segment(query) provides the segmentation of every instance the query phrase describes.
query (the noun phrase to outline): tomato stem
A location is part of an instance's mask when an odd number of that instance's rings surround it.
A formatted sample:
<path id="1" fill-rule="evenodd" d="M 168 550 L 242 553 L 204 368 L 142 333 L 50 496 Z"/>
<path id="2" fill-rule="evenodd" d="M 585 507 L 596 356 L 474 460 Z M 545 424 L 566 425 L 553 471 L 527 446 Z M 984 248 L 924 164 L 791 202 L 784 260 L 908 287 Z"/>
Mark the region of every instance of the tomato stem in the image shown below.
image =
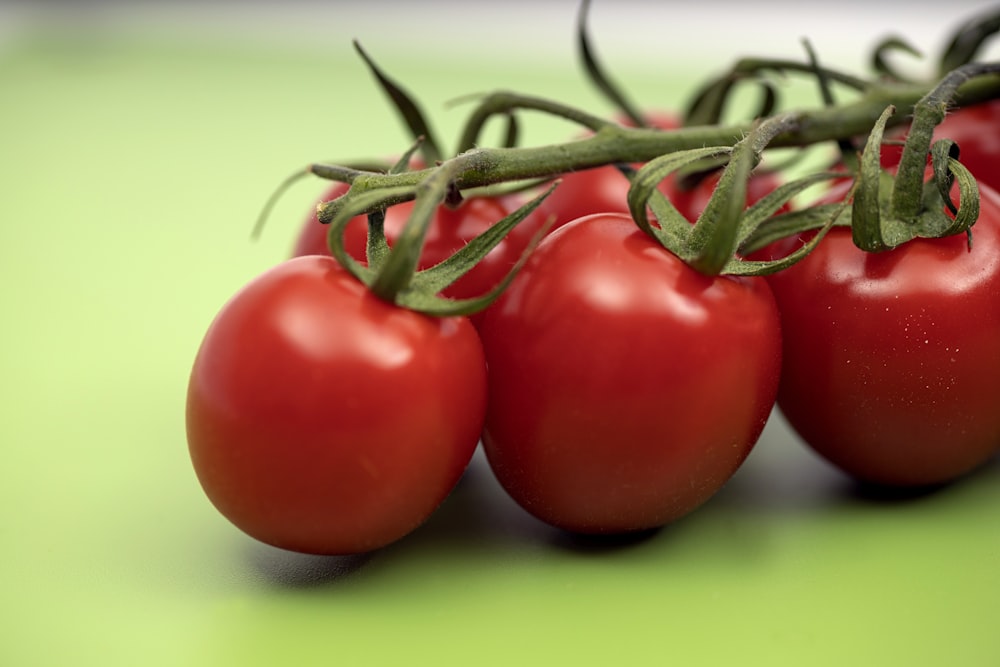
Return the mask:
<path id="1" fill-rule="evenodd" d="M 923 208 L 923 186 L 929 152 L 935 128 L 943 121 L 950 105 L 958 98 L 961 86 L 971 80 L 1000 73 L 1000 63 L 970 63 L 953 70 L 913 106 L 913 118 L 900 160 L 890 203 L 890 214 L 895 218 L 905 221 L 916 221 Z M 990 76 L 999 81 L 998 77 Z"/>
<path id="2" fill-rule="evenodd" d="M 470 116 L 462 134 L 461 152 L 446 162 L 456 161 L 453 184 L 461 190 L 507 182 L 539 178 L 553 178 L 572 171 L 620 163 L 646 162 L 666 153 L 709 146 L 731 146 L 752 131 L 753 123 L 693 126 L 670 130 L 623 127 L 606 119 L 551 100 L 500 90 L 486 96 Z M 909 110 L 928 94 L 928 86 L 890 83 L 870 90 L 853 102 L 832 107 L 799 111 L 797 122 L 770 141 L 770 148 L 807 146 L 849 137 L 866 135 L 886 107 L 891 104 L 901 111 L 888 121 L 890 126 L 905 123 Z M 488 120 L 496 114 L 506 115 L 518 109 L 539 111 L 564 118 L 593 130 L 593 134 L 585 138 L 553 145 L 520 147 L 477 147 L 479 134 Z M 362 177 L 372 187 L 415 186 L 428 176 L 433 167 L 394 175 L 378 174 L 325 164 L 314 164 L 309 167 L 311 173 L 326 178 L 350 183 Z M 965 105 L 1000 97 L 1000 81 L 989 77 L 977 77 L 960 82 L 953 96 Z"/>
<path id="3" fill-rule="evenodd" d="M 451 179 L 449 168 L 435 169 L 417 188 L 414 205 L 407 223 L 404 227 L 370 287 L 373 293 L 387 301 L 395 302 L 398 294 L 407 288 L 418 266 L 424 239 L 437 209 L 445 200 Z"/>
<path id="4" fill-rule="evenodd" d="M 464 259 L 455 261 L 456 268 L 422 279 L 417 267 L 424 238 L 436 210 L 443 202 L 461 199 L 468 190 L 504 183 L 524 184 L 536 179 L 551 179 L 572 171 L 610 165 L 648 164 L 632 178 L 629 206 L 638 225 L 704 274 L 769 272 L 775 266 L 745 261 L 734 256 L 767 217 L 813 181 L 799 180 L 750 212 L 744 212 L 746 181 L 766 148 L 801 147 L 829 141 L 839 142 L 873 133 L 867 149 L 876 151 L 884 128 L 907 121 L 908 113 L 884 113 L 887 107 L 913 111 L 913 127 L 905 147 L 895 186 L 880 188 L 881 176 L 864 167 L 851 215 L 864 226 L 857 235 L 870 250 L 885 250 L 911 237 L 961 232 L 974 222 L 976 187 L 958 166 L 952 168 L 953 157 L 938 151 L 936 161 L 943 166 L 929 199 L 923 188 L 923 175 L 933 131 L 953 101 L 965 105 L 1000 97 L 1000 79 L 994 76 L 1000 64 L 970 64 L 957 69 L 934 86 L 894 82 L 874 86 L 822 67 L 807 43 L 808 62 L 743 60 L 705 92 L 704 104 L 717 116 L 733 82 L 761 68 L 806 70 L 819 78 L 825 106 L 745 123 L 695 125 L 671 130 L 627 126 L 549 99 L 502 91 L 483 96 L 468 118 L 461 134 L 459 154 L 417 170 L 389 169 L 388 173 L 356 167 L 314 163 L 306 172 L 350 184 L 347 194 L 318 206 L 317 219 L 332 226 L 329 235 L 332 254 L 381 298 L 401 304 L 406 300 L 426 312 L 449 313 L 474 306 L 441 304 L 428 290 L 449 276 L 465 271 Z M 592 131 L 586 137 L 558 144 L 527 147 L 477 145 L 485 124 L 496 115 L 512 121 L 517 111 L 536 111 L 568 120 Z M 728 164 L 704 212 L 692 227 L 655 188 L 664 175 L 701 160 L 728 156 Z M 381 231 L 380 210 L 416 199 L 404 232 L 391 250 L 377 240 L 369 249 L 373 261 L 366 267 L 347 257 L 342 244 L 343 230 L 351 216 L 374 212 L 369 224 L 375 236 Z M 962 188 L 963 207 L 945 221 L 924 216 L 924 209 L 944 206 L 940 196 L 957 176 Z M 860 98 L 846 104 L 834 105 L 829 82 L 836 81 L 861 90 Z M 842 224 L 842 208 L 833 216 L 821 221 L 803 218 L 790 224 Z M 493 234 L 468 253 L 469 258 L 495 242 Z M 410 152 L 428 147 L 422 134 Z M 892 191 L 891 203 L 883 208 L 881 193 Z M 655 226 L 646 218 L 647 205 L 658 219 Z M 513 227 L 527 213 L 503 222 Z M 920 220 L 909 229 L 900 222 Z M 514 126 L 508 144 L 516 142 Z M 427 130 L 423 122 L 413 129 Z"/>

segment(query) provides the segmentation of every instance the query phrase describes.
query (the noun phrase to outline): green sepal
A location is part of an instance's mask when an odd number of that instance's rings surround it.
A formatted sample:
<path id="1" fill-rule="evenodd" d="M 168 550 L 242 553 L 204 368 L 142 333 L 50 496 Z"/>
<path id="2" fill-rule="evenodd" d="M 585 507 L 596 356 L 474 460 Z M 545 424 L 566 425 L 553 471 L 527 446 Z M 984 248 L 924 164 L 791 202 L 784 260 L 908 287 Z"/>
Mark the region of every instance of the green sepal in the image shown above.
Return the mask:
<path id="1" fill-rule="evenodd" d="M 733 147 L 720 146 L 669 153 L 651 160 L 634 175 L 628 197 L 629 210 L 637 226 L 682 260 L 705 275 L 760 275 L 773 272 L 800 259 L 808 250 L 774 261 L 747 261 L 738 256 L 752 243 L 755 249 L 789 235 L 843 223 L 844 210 L 849 210 L 845 203 L 814 207 L 785 218 L 775 213 L 806 189 L 824 181 L 845 177 L 844 172 L 819 172 L 782 184 L 750 206 L 746 206 L 747 186 L 751 173 L 768 142 L 795 122 L 792 115 L 764 121 Z M 720 156 L 729 158 L 707 205 L 694 223 L 686 219 L 656 187 L 662 179 L 705 161 L 718 161 Z M 649 217 L 650 210 L 656 219 L 654 224 Z"/>
<path id="2" fill-rule="evenodd" d="M 422 137 L 421 148 L 425 162 L 430 165 L 435 163 L 442 158 L 442 152 L 427 122 L 426 117 L 410 94 L 385 74 L 364 50 L 358 41 L 353 41 L 356 50 L 386 94 L 394 104 L 398 113 L 410 131 L 413 138 Z"/>
<path id="3" fill-rule="evenodd" d="M 900 187 L 900 180 L 881 168 L 879 148 L 886 118 L 893 112 L 890 106 L 882 115 L 872 131 L 862 157 L 861 169 L 852 212 L 852 228 L 854 242 L 859 248 L 868 252 L 879 252 L 892 249 L 915 238 L 940 238 L 964 232 L 968 233 L 971 246 L 971 229 L 979 215 L 979 192 L 975 177 L 955 158 L 957 147 L 951 140 L 939 140 L 932 145 L 930 151 L 932 167 L 931 178 L 923 183 L 916 195 L 920 201 L 915 205 L 900 206 L 902 196 L 913 197 L 912 193 Z M 959 185 L 960 204 L 956 207 L 949 194 L 954 183 Z M 916 215 L 903 217 L 896 211 L 916 209 Z"/>
<path id="4" fill-rule="evenodd" d="M 891 176 L 881 168 L 881 149 L 882 139 L 888 119 L 894 114 L 895 108 L 891 105 L 883 111 L 870 133 L 862 154 L 852 209 L 852 237 L 856 247 L 869 252 L 878 252 L 891 247 L 885 237 L 881 212 L 883 208 L 887 208 L 887 202 L 883 200 L 883 196 L 887 199 L 892 187 Z"/>
<path id="5" fill-rule="evenodd" d="M 941 139 L 933 143 L 931 147 L 931 160 L 933 180 L 942 199 L 944 204 L 954 216 L 959 210 L 951 199 L 951 189 L 955 179 L 955 175 L 950 168 L 949 160 L 959 159 L 959 145 L 951 139 Z"/>
<path id="6" fill-rule="evenodd" d="M 979 215 L 979 193 L 975 178 L 959 161 L 948 158 L 948 166 L 960 188 L 961 204 L 951 216 L 945 210 L 954 207 L 950 197 L 943 197 L 938 183 L 933 177 L 925 183 L 921 192 L 921 209 L 914 219 L 906 220 L 893 216 L 889 209 L 889 202 L 884 195 L 879 196 L 878 235 L 877 244 L 858 247 L 869 252 L 877 252 L 890 250 L 916 238 L 941 238 L 964 232 L 971 234 L 971 229 Z M 882 171 L 878 178 L 882 191 L 890 189 L 894 179 L 888 172 Z M 852 227 L 855 231 L 862 226 L 857 219 L 858 210 L 856 206 Z M 855 232 L 855 242 L 859 238 Z"/>
<path id="7" fill-rule="evenodd" d="M 552 192 L 559 183 L 552 183 L 547 190 L 502 219 L 494 223 L 486 230 L 471 240 L 462 248 L 441 262 L 417 273 L 411 282 L 413 289 L 428 293 L 436 294 L 457 281 L 469 271 L 494 248 L 498 245 L 509 232 L 535 210 Z"/>
<path id="8" fill-rule="evenodd" d="M 844 213 L 850 213 L 849 196 L 842 203 L 816 207 L 811 210 L 810 218 L 821 220 L 821 224 L 817 227 L 817 233 L 801 246 L 784 257 L 774 260 L 763 261 L 743 260 L 736 260 L 727 266 L 726 275 L 762 276 L 779 272 L 798 262 L 814 250 L 822 240 L 830 229 L 843 224 Z"/>
<path id="9" fill-rule="evenodd" d="M 688 247 L 691 257 L 688 263 L 696 270 L 706 275 L 718 275 L 728 264 L 739 244 L 738 237 L 741 214 L 746 206 L 748 181 L 757 157 L 747 141 L 741 141 L 735 146 L 729 163 L 723 171 L 709 200 L 692 228 L 688 240 Z"/>
<path id="10" fill-rule="evenodd" d="M 692 258 L 688 248 L 688 238 L 693 226 L 658 189 L 658 184 L 669 175 L 699 161 L 729 154 L 733 151 L 728 145 L 679 151 L 662 155 L 645 164 L 634 174 L 627 198 L 630 212 L 638 227 L 680 258 L 687 261 Z M 657 225 L 653 225 L 650 221 L 647 206 L 656 218 Z"/>
<path id="11" fill-rule="evenodd" d="M 818 205 L 781 214 L 777 212 L 785 205 L 808 188 L 826 181 L 845 178 L 845 173 L 828 171 L 810 174 L 789 182 L 783 183 L 753 204 L 745 211 L 739 223 L 739 230 L 737 236 L 741 241 L 738 250 L 739 254 L 749 254 L 773 242 L 794 234 L 822 227 L 828 217 L 827 209 L 836 207 L 840 204 Z"/>
<path id="12" fill-rule="evenodd" d="M 972 236 L 971 229 L 979 217 L 980 207 L 980 196 L 977 180 L 969 170 L 955 158 L 946 158 L 949 171 L 953 179 L 946 180 L 956 182 L 959 188 L 959 206 L 956 208 L 951 198 L 950 187 L 942 195 L 940 181 L 934 190 L 939 202 L 943 203 L 953 213 L 953 217 L 943 213 L 941 206 L 936 206 L 932 203 L 928 203 L 925 215 L 933 213 L 942 226 L 940 233 L 934 236 L 946 236 L 965 232 L 968 236 L 968 241 L 970 248 L 972 244 Z M 931 191 L 932 187 L 928 187 L 926 191 Z"/>
<path id="13" fill-rule="evenodd" d="M 748 256 L 779 240 L 810 231 L 822 228 L 836 212 L 832 226 L 851 226 L 851 208 L 842 206 L 838 203 L 825 203 L 778 214 L 759 226 L 745 238 L 737 252 L 742 256 Z"/>
<path id="14" fill-rule="evenodd" d="M 792 196 L 793 188 L 788 188 L 775 197 L 768 200 L 756 211 L 749 223 L 744 223 L 744 212 L 747 207 L 747 192 L 748 182 L 762 152 L 773 138 L 794 124 L 794 116 L 788 115 L 771 118 L 760 122 L 741 140 L 734 145 L 729 164 L 724 168 L 719 180 L 705 208 L 695 223 L 688 238 L 688 251 L 691 258 L 688 262 L 693 268 L 706 275 L 717 275 L 731 272 L 738 261 L 735 253 L 743 240 L 741 233 L 758 224 L 767 217 L 761 214 L 770 207 L 775 211 Z"/>
<path id="15" fill-rule="evenodd" d="M 754 164 L 769 141 L 787 127 L 790 117 L 773 119 L 762 123 L 734 147 L 733 159 L 724 171 L 719 183 L 708 204 L 696 223 L 689 242 L 701 250 L 691 265 L 706 275 L 727 274 L 754 275 L 758 272 L 772 272 L 772 262 L 748 262 L 738 255 L 758 228 L 771 221 L 781 208 L 804 190 L 823 181 L 844 176 L 833 172 L 819 172 L 780 185 L 749 207 L 746 206 L 747 186 Z M 786 235 L 805 230 L 788 229 Z M 700 229 L 708 232 L 699 235 Z"/>
<path id="16" fill-rule="evenodd" d="M 553 217 L 537 232 L 514 266 L 496 286 L 484 295 L 468 299 L 451 299 L 440 296 L 438 292 L 462 277 L 484 257 L 518 224 L 537 208 L 559 183 L 554 183 L 543 193 L 491 226 L 450 257 L 436 265 L 421 271 L 417 270 L 424 239 L 437 207 L 443 202 L 447 188 L 438 187 L 445 179 L 432 176 L 419 187 L 403 186 L 376 189 L 368 191 L 351 191 L 327 204 L 328 242 L 331 253 L 340 264 L 377 296 L 399 306 L 434 316 L 466 315 L 485 308 L 497 298 L 519 270 L 554 222 Z M 379 245 L 387 251 L 366 266 L 352 257 L 344 249 L 343 236 L 346 226 L 353 217 L 366 213 L 377 218 L 391 202 L 405 201 L 414 199 L 413 209 L 404 229 L 390 249 L 382 233 Z"/>
<path id="17" fill-rule="evenodd" d="M 513 266 L 495 286 L 484 294 L 477 297 L 458 299 L 454 299 L 432 294 L 429 289 L 413 289 L 398 293 L 395 303 L 406 308 L 434 316 L 468 315 L 481 311 L 493 303 L 499 297 L 528 261 L 537 246 L 545 237 L 556 220 L 555 216 L 549 216 L 544 224 L 536 232 Z M 534 208 L 540 201 L 527 205 Z M 418 282 L 421 274 L 417 274 L 414 282 Z M 491 229 L 479 236 L 490 234 Z M 497 242 L 503 236 L 498 234 Z M 520 219 L 526 218 L 526 212 Z M 469 243 L 475 243 L 479 237 Z M 513 216 L 508 216 L 505 220 Z"/>

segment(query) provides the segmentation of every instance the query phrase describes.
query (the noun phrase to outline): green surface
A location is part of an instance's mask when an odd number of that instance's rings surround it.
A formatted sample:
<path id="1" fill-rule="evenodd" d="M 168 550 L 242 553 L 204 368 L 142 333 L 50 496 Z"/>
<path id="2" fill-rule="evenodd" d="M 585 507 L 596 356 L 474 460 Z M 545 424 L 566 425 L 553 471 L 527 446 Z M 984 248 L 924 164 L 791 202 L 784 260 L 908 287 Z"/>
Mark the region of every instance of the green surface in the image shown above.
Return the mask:
<path id="1" fill-rule="evenodd" d="M 286 553 L 258 544 L 229 525 L 206 501 L 190 468 L 184 439 L 183 406 L 188 369 L 207 322 L 236 288 L 284 256 L 305 211 L 323 184 L 303 183 L 284 198 L 259 243 L 247 240 L 254 216 L 281 178 L 312 160 L 388 155 L 406 145 L 405 137 L 347 44 L 334 44 L 328 57 L 286 50 L 37 32 L 9 45 L 0 56 L 0 278 L 3 319 L 0 520 L 3 606 L 1 665 L 680 664 L 983 666 L 1000 664 L 1000 462 L 960 484 L 922 498 L 896 500 L 866 496 L 800 446 L 776 418 L 735 480 L 699 512 L 644 540 L 617 546 L 574 541 L 526 516 L 500 492 L 478 456 L 460 487 L 428 524 L 404 540 L 367 558 L 319 558 Z M 526 72 L 480 63 L 447 63 L 388 53 L 379 60 L 438 113 L 445 100 L 473 91 L 512 87 L 603 109 L 566 62 Z M 561 138 L 565 128 L 539 122 L 533 138 Z M 441 115 L 447 131 L 461 118 L 461 108 Z M 654 79 L 640 73 L 629 81 L 638 88 Z"/>

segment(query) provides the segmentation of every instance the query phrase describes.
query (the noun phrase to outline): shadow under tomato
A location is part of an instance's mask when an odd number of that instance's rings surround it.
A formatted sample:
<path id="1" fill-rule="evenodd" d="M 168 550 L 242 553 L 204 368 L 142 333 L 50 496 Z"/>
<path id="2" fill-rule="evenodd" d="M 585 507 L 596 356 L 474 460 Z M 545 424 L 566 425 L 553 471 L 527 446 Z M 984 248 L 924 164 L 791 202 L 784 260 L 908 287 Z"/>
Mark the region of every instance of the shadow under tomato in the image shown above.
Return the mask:
<path id="1" fill-rule="evenodd" d="M 492 555 L 544 551 L 547 547 L 582 554 L 596 554 L 628 551 L 648 542 L 664 529 L 659 528 L 616 535 L 605 535 L 576 533 L 552 526 L 534 516 L 515 502 L 497 480 L 480 448 L 455 490 L 445 502 L 424 525 L 386 550 L 399 553 L 426 548 L 466 557 L 475 552 L 488 552 Z"/>
<path id="2" fill-rule="evenodd" d="M 336 556 L 306 554 L 281 549 L 254 541 L 249 552 L 250 563 L 263 581 L 269 584 L 291 588 L 313 588 L 341 581 L 353 575 L 369 561 L 373 554 L 363 554 Z"/>
<path id="3" fill-rule="evenodd" d="M 896 487 L 858 480 L 846 480 L 843 494 L 849 499 L 875 504 L 884 505 L 911 503 L 937 495 L 954 485 L 954 483 L 917 486 L 913 487 Z"/>
<path id="4" fill-rule="evenodd" d="M 536 544 L 554 529 L 533 517 L 514 502 L 495 478 L 480 447 L 456 487 L 445 501 L 423 525 L 395 544 L 389 546 L 386 550 L 419 548 L 424 545 L 438 550 L 445 544 L 448 549 L 460 551 L 504 548 L 517 549 L 526 544 Z"/>
<path id="5" fill-rule="evenodd" d="M 541 522 L 519 507 L 506 493 L 495 479 L 482 452 L 479 450 L 453 491 L 424 524 L 397 541 L 369 553 L 343 556 L 326 556 L 297 553 L 253 541 L 247 555 L 251 566 L 263 581 L 271 585 L 288 588 L 318 588 L 351 579 L 362 569 L 371 573 L 362 575 L 367 577 L 384 568 L 392 568 L 396 562 L 420 557 L 420 552 L 432 552 L 439 557 L 465 559 L 484 552 L 495 555 L 499 552 L 531 550 L 547 543 L 558 530 Z"/>
<path id="6" fill-rule="evenodd" d="M 563 550 L 585 555 L 601 555 L 622 552 L 642 546 L 650 542 L 670 526 L 618 534 L 587 534 L 568 531 L 558 531 L 550 541 L 552 545 Z"/>
<path id="7" fill-rule="evenodd" d="M 866 504 L 886 506 L 899 505 L 908 505 L 943 497 L 953 493 L 958 493 L 969 487 L 981 484 L 995 485 L 998 480 L 994 479 L 1000 474 L 1000 456 L 996 456 L 984 464 L 956 479 L 942 483 L 909 487 L 899 487 L 883 485 L 857 480 L 846 480 L 841 496 L 847 500 Z"/>

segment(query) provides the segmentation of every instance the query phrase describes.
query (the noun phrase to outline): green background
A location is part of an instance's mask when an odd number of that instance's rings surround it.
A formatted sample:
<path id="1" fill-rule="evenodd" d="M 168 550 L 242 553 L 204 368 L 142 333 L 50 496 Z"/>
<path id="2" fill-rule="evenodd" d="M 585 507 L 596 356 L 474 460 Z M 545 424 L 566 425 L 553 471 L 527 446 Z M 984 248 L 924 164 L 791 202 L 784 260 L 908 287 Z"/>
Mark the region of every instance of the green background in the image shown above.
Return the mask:
<path id="1" fill-rule="evenodd" d="M 0 499 L 0 665 L 539 664 L 1000 665 L 1000 462 L 995 461 L 962 483 L 919 498 L 895 499 L 867 495 L 802 447 L 775 415 L 751 458 L 724 490 L 698 512 L 643 540 L 615 545 L 575 540 L 530 518 L 503 495 L 480 455 L 446 505 L 419 531 L 380 552 L 356 558 L 321 558 L 282 552 L 248 539 L 216 513 L 201 492 L 187 459 L 183 415 L 187 374 L 204 330 L 222 303 L 247 280 L 286 256 L 302 218 L 325 183 L 304 181 L 282 198 L 260 241 L 250 242 L 249 231 L 267 196 L 284 177 L 309 162 L 397 154 L 408 140 L 350 47 L 350 26 L 338 25 L 321 44 L 299 49 L 293 43 L 159 29 L 83 29 L 70 21 L 21 31 L 0 49 L 0 308 L 3 315 Z M 573 3 L 566 3 L 565 22 L 551 27 L 554 57 L 532 63 L 464 45 L 459 55 L 380 32 L 365 45 L 390 73 L 416 92 L 449 141 L 468 107 L 444 108 L 447 101 L 470 92 L 507 88 L 561 99 L 600 112 L 609 111 L 583 81 L 572 55 Z M 647 104 L 678 105 L 697 80 L 747 50 L 730 42 L 715 61 L 679 68 L 642 65 L 619 75 Z M 573 130 L 543 118 L 526 121 L 526 142 L 561 139 Z"/>

